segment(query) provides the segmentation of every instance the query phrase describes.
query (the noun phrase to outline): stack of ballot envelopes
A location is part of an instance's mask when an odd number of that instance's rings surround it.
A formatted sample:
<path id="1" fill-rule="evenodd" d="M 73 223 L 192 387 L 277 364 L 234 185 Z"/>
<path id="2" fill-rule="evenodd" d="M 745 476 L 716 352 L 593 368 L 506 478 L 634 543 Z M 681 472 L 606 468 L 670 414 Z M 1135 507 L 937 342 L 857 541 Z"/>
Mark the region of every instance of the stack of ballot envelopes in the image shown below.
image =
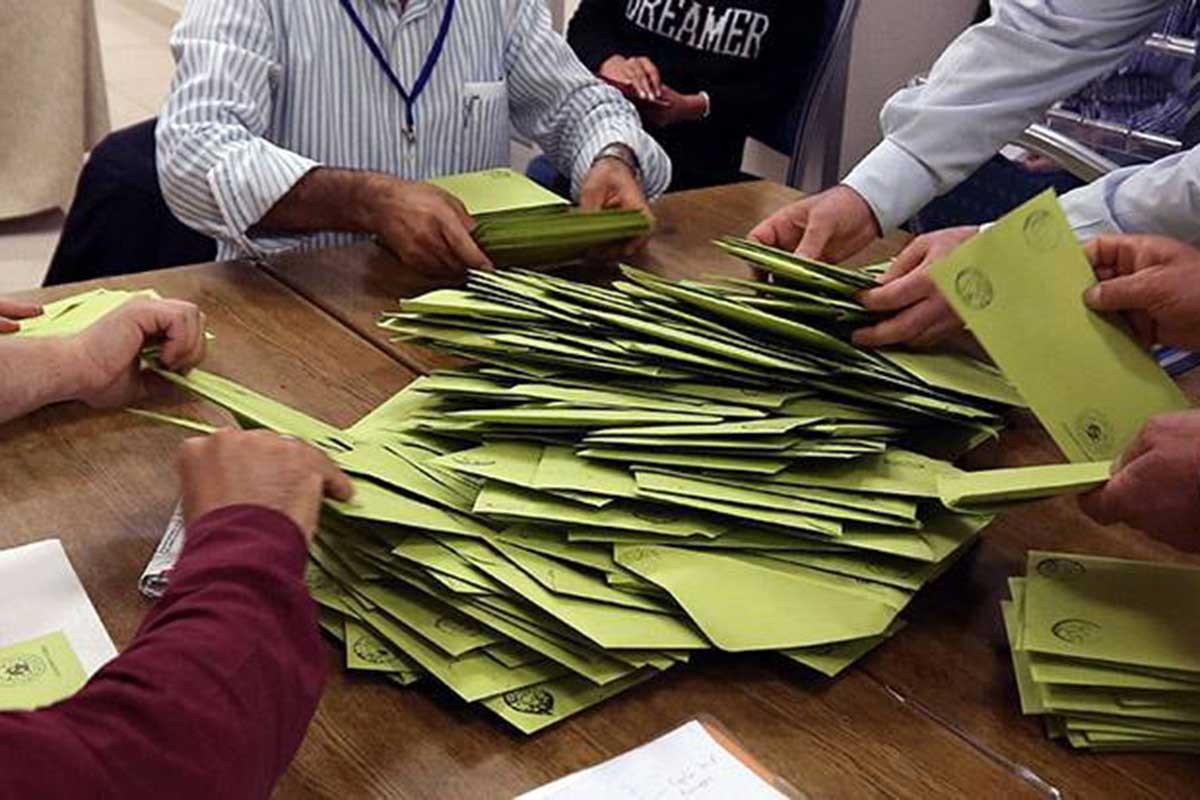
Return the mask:
<path id="1" fill-rule="evenodd" d="M 41 315 L 20 321 L 20 330 L 8 335 L 16 337 L 55 337 L 68 336 L 81 332 L 108 314 L 134 299 L 159 299 L 160 295 L 152 289 L 133 291 L 98 288 L 43 305 Z"/>
<path id="2" fill-rule="evenodd" d="M 637 210 L 606 210 L 585 212 L 571 208 L 570 202 L 511 169 L 500 168 L 478 172 L 454 175 L 431 179 L 430 183 L 451 193 L 461 201 L 477 223 L 473 236 L 496 266 L 559 264 L 577 260 L 594 248 L 627 240 L 647 234 L 651 227 L 649 218 Z"/>
<path id="3" fill-rule="evenodd" d="M 472 274 L 466 289 L 433 291 L 383 315 L 380 325 L 398 335 L 479 362 L 420 378 L 344 431 L 214 374 L 166 377 L 230 410 L 243 422 L 299 437 L 323 449 L 352 477 L 357 494 L 350 503 L 328 502 L 308 577 L 327 629 L 344 642 L 347 666 L 403 684 L 430 678 L 529 734 L 682 663 L 701 650 L 773 651 L 832 677 L 899 630 L 911 597 L 963 555 L 998 510 L 1045 496 L 1091 489 L 1109 474 L 1107 460 L 966 473 L 950 462 L 1000 432 L 1003 412 L 1024 402 L 997 369 L 961 356 L 868 351 L 849 345 L 848 332 L 868 317 L 854 297 L 872 278 L 741 240 L 725 240 L 721 247 L 774 274 L 775 283 L 667 281 L 629 267 L 612 287 L 590 286 L 524 270 Z"/>
<path id="4" fill-rule="evenodd" d="M 1044 716 L 1049 734 L 1081 749 L 1200 752 L 1200 617 L 1195 612 L 1196 597 L 1200 595 L 1200 569 L 1190 566 L 1030 551 L 1024 578 L 1009 579 L 1011 600 L 1002 603 L 1005 628 L 1011 649 L 1023 713 Z"/>

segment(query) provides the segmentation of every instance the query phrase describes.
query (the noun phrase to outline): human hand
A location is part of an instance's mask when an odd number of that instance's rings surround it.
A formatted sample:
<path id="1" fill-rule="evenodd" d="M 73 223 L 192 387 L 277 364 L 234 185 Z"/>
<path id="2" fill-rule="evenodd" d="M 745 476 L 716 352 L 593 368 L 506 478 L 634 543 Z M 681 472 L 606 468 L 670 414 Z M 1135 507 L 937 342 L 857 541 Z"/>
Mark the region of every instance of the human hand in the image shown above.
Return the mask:
<path id="1" fill-rule="evenodd" d="M 40 316 L 42 312 L 42 306 L 36 304 L 11 300 L 0 299 L 0 334 L 17 332 L 20 328 L 18 320 Z"/>
<path id="2" fill-rule="evenodd" d="M 639 180 L 629 166 L 617 158 L 607 157 L 596 161 L 585 177 L 581 188 L 580 208 L 585 211 L 613 209 L 638 210 L 653 222 L 654 218 Z M 630 256 L 643 248 L 649 237 L 642 237 L 617 247 L 614 252 L 605 251 L 596 255 L 607 260 Z"/>
<path id="3" fill-rule="evenodd" d="M 163 366 L 174 371 L 185 372 L 200 362 L 205 354 L 205 316 L 195 304 L 174 300 L 137 299 L 122 305 L 82 332 L 63 342 L 69 357 L 71 396 L 97 408 L 120 407 L 145 395 L 144 375 L 140 362 L 140 353 L 146 346 L 161 344 L 159 359 Z"/>
<path id="4" fill-rule="evenodd" d="M 642 108 L 642 114 L 648 122 L 657 127 L 667 127 L 678 123 L 699 120 L 703 118 L 708 109 L 708 103 L 702 94 L 680 94 L 669 87 L 663 86 L 661 94 L 661 103 Z"/>
<path id="5" fill-rule="evenodd" d="M 367 178 L 368 226 L 405 266 L 433 278 L 462 282 L 468 269 L 492 269 L 492 263 L 471 236 L 475 223 L 461 202 L 449 193 L 428 183 L 407 181 L 384 175 L 371 175 Z"/>
<path id="6" fill-rule="evenodd" d="M 643 57 L 627 57 L 619 55 L 612 55 L 600 67 L 599 72 L 601 76 L 617 83 L 632 85 L 641 99 L 647 101 L 660 99 L 663 87 L 660 72 L 657 67 L 650 59 Z"/>
<path id="7" fill-rule="evenodd" d="M 1087 244 L 1086 252 L 1100 282 L 1085 293 L 1085 304 L 1097 311 L 1121 313 L 1141 343 L 1148 348 L 1156 343 L 1191 349 L 1200 348 L 1200 250 L 1166 237 L 1110 235 L 1096 238 Z"/>
<path id="8" fill-rule="evenodd" d="M 1116 464 L 1111 478 L 1104 486 L 1080 496 L 1079 503 L 1084 512 L 1101 524 L 1124 522 L 1181 550 L 1200 551 L 1200 411 L 1185 411 L 1161 415 L 1151 418 Z"/>
<path id="9" fill-rule="evenodd" d="M 322 501 L 325 496 L 346 502 L 353 497 L 353 488 L 349 480 L 326 455 L 307 444 L 263 430 L 247 431 L 224 429 L 210 436 L 189 439 L 180 448 L 177 467 L 181 479 L 184 520 L 189 523 L 221 508 L 244 504 L 261 506 L 281 512 L 294 521 L 310 544 L 315 533 Z"/>
<path id="10" fill-rule="evenodd" d="M 839 185 L 786 206 L 762 222 L 750 232 L 749 237 L 766 245 L 795 252 L 806 257 L 836 262 L 852 256 L 881 234 L 878 222 L 868 204 L 856 191 L 845 185 Z"/>
<path id="11" fill-rule="evenodd" d="M 881 286 L 860 292 L 858 298 L 865 307 L 874 312 L 893 312 L 893 316 L 854 332 L 852 338 L 856 346 L 871 347 L 904 344 L 919 348 L 931 347 L 962 329 L 962 322 L 934 285 L 928 268 L 977 233 L 978 226 L 963 226 L 934 232 L 917 237 L 903 250 L 879 280 Z"/>

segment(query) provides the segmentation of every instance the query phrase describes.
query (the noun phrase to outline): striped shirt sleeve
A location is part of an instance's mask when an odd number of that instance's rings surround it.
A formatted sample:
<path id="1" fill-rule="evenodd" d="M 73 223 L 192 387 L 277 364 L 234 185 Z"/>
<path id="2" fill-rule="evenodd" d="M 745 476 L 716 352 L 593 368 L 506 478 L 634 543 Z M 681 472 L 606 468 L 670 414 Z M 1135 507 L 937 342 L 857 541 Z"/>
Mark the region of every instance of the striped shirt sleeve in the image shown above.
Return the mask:
<path id="1" fill-rule="evenodd" d="M 637 153 L 643 172 L 643 188 L 650 199 L 664 193 L 671 180 L 671 161 L 658 143 L 643 130 L 637 111 L 619 92 L 600 81 L 583 66 L 562 36 L 553 30 L 546 4 L 540 0 L 503 0 L 512 7 L 506 21 L 509 26 L 505 59 L 511 93 L 511 114 L 516 129 L 538 143 L 564 175 L 570 175 L 573 196 L 578 198 L 584 179 L 596 155 L 606 144 L 625 143 Z"/>
<path id="2" fill-rule="evenodd" d="M 173 213 L 184 223 L 215 238 L 235 244 L 240 252 L 258 256 L 295 248 L 305 237 L 252 235 L 251 230 L 298 181 L 320 163 L 276 145 L 265 138 L 272 112 L 272 84 L 279 72 L 271 14 L 260 0 L 190 0 L 170 40 L 177 67 L 170 94 L 157 126 L 157 159 L 161 189 Z"/>

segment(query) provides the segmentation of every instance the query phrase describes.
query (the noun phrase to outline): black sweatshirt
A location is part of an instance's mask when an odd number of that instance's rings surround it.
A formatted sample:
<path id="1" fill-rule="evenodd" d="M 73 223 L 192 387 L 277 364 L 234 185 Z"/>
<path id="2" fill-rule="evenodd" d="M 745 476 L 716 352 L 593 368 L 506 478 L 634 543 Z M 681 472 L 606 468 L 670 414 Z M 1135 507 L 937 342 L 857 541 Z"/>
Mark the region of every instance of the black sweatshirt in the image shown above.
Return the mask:
<path id="1" fill-rule="evenodd" d="M 737 180 L 745 137 L 759 121 L 777 118 L 791 107 L 809 73 L 812 49 L 821 30 L 822 4 L 802 0 L 583 0 L 568 29 L 568 40 L 583 63 L 594 72 L 612 55 L 648 57 L 659 68 L 664 84 L 685 95 L 707 91 L 712 105 L 708 119 L 649 129 L 671 156 L 674 167 L 673 190 Z"/>

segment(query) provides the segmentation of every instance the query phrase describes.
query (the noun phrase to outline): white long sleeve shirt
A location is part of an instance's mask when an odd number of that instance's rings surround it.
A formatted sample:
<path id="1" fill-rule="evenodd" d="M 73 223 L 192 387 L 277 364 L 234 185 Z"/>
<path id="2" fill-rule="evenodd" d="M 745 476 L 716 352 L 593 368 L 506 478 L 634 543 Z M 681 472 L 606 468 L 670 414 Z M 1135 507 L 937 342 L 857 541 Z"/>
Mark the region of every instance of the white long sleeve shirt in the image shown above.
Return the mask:
<path id="1" fill-rule="evenodd" d="M 308 172 L 318 166 L 371 170 L 416 180 L 507 165 L 512 127 L 536 141 L 571 181 L 576 194 L 596 154 L 608 143 L 627 143 L 639 155 L 648 196 L 660 194 L 669 184 L 672 165 L 660 146 L 643 131 L 635 108 L 585 69 L 560 35 L 554 32 L 543 0 L 458 0 L 444 50 L 415 106 L 415 143 L 405 137 L 405 101 L 378 64 L 338 0 L 189 0 L 171 41 L 178 69 L 157 129 L 159 179 L 169 207 L 186 224 L 218 239 L 220 257 L 257 256 L 288 249 L 342 244 L 362 237 L 325 231 L 299 236 L 257 235 L 253 227 Z M 354 0 L 354 7 L 407 90 L 411 90 L 435 40 L 448 0 Z"/>
<path id="2" fill-rule="evenodd" d="M 1115 67 L 1156 29 L 1171 4 L 1170 0 L 993 0 L 993 18 L 964 32 L 940 55 L 925 85 L 900 91 L 889 100 L 880 116 L 885 140 L 861 161 L 843 181 L 866 198 L 884 231 L 899 225 L 935 197 L 954 187 L 1044 114 L 1047 108 Z M 1200 152 L 1188 150 L 1147 165 L 1120 169 L 1061 198 L 1068 217 L 1077 234 L 1084 239 L 1106 232 L 1159 233 L 1190 242 L 1200 241 Z"/>

